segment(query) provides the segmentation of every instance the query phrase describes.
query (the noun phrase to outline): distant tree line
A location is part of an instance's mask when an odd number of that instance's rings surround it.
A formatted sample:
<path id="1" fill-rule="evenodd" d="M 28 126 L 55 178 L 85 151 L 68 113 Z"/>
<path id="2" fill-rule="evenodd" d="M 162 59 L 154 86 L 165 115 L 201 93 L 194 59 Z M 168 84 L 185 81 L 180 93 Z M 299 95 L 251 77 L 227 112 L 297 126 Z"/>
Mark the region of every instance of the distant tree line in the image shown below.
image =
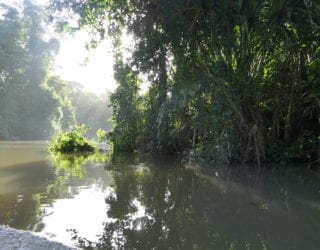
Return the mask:
<path id="1" fill-rule="evenodd" d="M 69 82 L 69 86 L 72 90 L 70 97 L 72 104 L 74 108 L 75 118 L 78 124 L 84 124 L 87 126 L 88 130 L 85 135 L 89 138 L 95 138 L 97 130 L 102 129 L 106 131 L 112 130 L 113 124 L 111 120 L 112 114 L 112 109 L 110 101 L 110 93 L 106 91 L 106 92 L 98 95 L 98 94 L 87 92 L 84 91 L 82 85 L 76 82 Z"/>

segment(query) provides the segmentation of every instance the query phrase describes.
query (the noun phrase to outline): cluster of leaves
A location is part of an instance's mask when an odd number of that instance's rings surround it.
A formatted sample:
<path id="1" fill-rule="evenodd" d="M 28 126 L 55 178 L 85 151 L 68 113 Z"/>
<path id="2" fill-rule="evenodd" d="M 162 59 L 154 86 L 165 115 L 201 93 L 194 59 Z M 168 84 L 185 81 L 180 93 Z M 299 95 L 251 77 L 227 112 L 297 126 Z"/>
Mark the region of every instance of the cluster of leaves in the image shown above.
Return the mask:
<path id="1" fill-rule="evenodd" d="M 108 133 L 106 133 L 108 132 L 100 128 L 96 131 L 96 134 L 98 141 L 102 142 L 106 141 Z"/>
<path id="2" fill-rule="evenodd" d="M 86 129 L 84 125 L 80 125 L 82 126 L 78 126 L 73 130 L 68 132 L 64 132 L 58 133 L 51 143 L 50 147 L 50 151 L 54 152 L 67 153 L 77 153 L 94 152 L 96 147 L 95 146 L 92 142 L 90 142 L 84 138 L 84 135 L 86 131 Z"/>
<path id="3" fill-rule="evenodd" d="M 284 152 L 289 152 L 284 157 L 290 159 L 301 159 L 311 161 L 319 158 L 320 130 L 319 118 L 320 104 L 319 74 L 320 68 L 320 4 L 316 1 L 254 0 L 246 1 L 172 1 L 164 0 L 142 1 L 107 1 L 95 0 L 85 1 L 53 0 L 53 6 L 57 9 L 69 8 L 80 15 L 80 25 L 90 25 L 104 36 L 106 30 L 115 38 L 115 45 L 117 50 L 123 26 L 134 36 L 135 44 L 131 59 L 126 62 L 116 61 L 115 73 L 119 87 L 113 96 L 114 118 L 116 125 L 110 137 L 116 148 L 129 151 L 137 149 L 167 153 L 194 150 L 197 156 L 212 161 L 232 162 L 261 161 L 268 159 L 276 160 Z M 147 94 L 137 96 L 139 83 L 136 76 L 128 77 L 138 71 L 147 75 L 151 85 Z M 109 21 L 108 31 L 105 27 L 105 19 Z"/>

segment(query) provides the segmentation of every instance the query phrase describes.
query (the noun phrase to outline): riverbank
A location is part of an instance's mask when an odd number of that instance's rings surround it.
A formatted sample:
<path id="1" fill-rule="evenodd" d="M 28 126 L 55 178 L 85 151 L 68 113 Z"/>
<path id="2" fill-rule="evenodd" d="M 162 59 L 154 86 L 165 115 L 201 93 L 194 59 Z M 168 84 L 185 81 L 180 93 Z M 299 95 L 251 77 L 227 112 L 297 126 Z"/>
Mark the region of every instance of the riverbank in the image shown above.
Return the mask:
<path id="1" fill-rule="evenodd" d="M 14 229 L 4 225 L 0 225 L 0 249 L 21 250 L 28 250 L 32 249 L 33 250 L 65 250 L 74 249 L 76 248 L 71 248 L 57 242 L 49 241 L 50 240 L 35 235 L 29 231 L 23 231 Z"/>

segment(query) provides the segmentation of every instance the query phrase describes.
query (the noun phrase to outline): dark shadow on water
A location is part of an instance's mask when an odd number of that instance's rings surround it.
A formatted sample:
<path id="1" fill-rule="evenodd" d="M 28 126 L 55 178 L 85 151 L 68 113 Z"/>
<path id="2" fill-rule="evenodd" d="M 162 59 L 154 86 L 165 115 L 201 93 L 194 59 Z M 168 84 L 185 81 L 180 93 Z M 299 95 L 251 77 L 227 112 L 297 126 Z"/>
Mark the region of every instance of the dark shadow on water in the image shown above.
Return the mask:
<path id="1" fill-rule="evenodd" d="M 105 164 L 105 168 L 112 173 L 114 181 L 112 191 L 106 196 L 105 201 L 109 208 L 106 218 L 104 229 L 98 241 L 92 242 L 73 231 L 74 240 L 78 242 L 78 246 L 88 249 L 242 249 L 316 249 L 320 244 L 318 233 L 320 229 L 320 199 L 319 195 L 320 185 L 319 178 L 307 172 L 297 169 L 282 171 L 261 169 L 258 171 L 249 167 L 243 170 L 244 166 L 231 168 L 216 167 L 208 170 L 192 164 L 182 164 L 179 160 L 172 158 L 139 156 L 135 154 L 115 154 L 110 156 Z"/>
<path id="2" fill-rule="evenodd" d="M 96 215 L 100 211 L 97 223 L 92 225 L 93 229 L 101 230 L 98 237 L 92 239 L 79 228 L 68 224 L 61 232 L 72 239 L 74 244 L 85 249 L 318 249 L 320 245 L 320 177 L 318 173 L 297 167 L 256 169 L 249 166 L 237 166 L 230 168 L 219 166 L 201 167 L 193 163 L 183 162 L 179 158 L 133 154 L 114 154 L 109 152 L 86 155 L 51 155 L 48 160 L 0 168 L 0 223 L 8 224 L 16 228 L 52 233 L 48 228 L 67 219 L 63 213 L 60 218 L 54 204 L 61 204 L 63 211 L 68 210 L 72 214 L 84 210 L 87 215 L 80 213 L 76 220 L 82 228 L 90 227 L 84 216 Z M 84 194 L 92 195 L 90 204 Z M 46 220 L 51 216 L 57 220 Z M 69 207 L 75 203 L 78 207 Z"/>

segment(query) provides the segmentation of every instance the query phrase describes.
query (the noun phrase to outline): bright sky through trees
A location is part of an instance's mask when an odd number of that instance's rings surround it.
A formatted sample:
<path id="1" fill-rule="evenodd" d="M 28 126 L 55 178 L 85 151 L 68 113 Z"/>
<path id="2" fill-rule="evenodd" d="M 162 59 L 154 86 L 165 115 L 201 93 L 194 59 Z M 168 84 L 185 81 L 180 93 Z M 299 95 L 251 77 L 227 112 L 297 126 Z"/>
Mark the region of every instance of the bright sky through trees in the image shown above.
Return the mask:
<path id="1" fill-rule="evenodd" d="M 75 81 L 80 83 L 84 86 L 84 90 L 96 93 L 104 93 L 106 90 L 111 91 L 115 89 L 115 82 L 113 78 L 113 59 L 110 50 L 111 47 L 106 40 L 95 49 L 90 49 L 90 52 L 85 48 L 86 42 L 90 42 L 89 34 L 84 30 L 73 35 L 65 35 L 60 42 L 60 51 L 56 59 L 56 63 L 57 65 L 54 74 L 58 74 L 62 79 L 70 81 Z M 0 0 L 0 3 L 2 3 L 14 6 L 20 6 L 23 2 L 21 0 Z M 46 5 L 49 0 L 36 0 L 36 2 L 41 5 Z"/>
<path id="2" fill-rule="evenodd" d="M 75 81 L 79 82 L 84 85 L 85 90 L 97 93 L 101 93 L 107 90 L 111 91 L 115 89 L 115 82 L 113 78 L 113 68 L 112 55 L 110 51 L 110 44 L 105 41 L 102 43 L 95 49 L 86 50 L 85 45 L 88 40 L 88 35 L 84 30 L 73 35 L 65 35 L 63 39 L 60 42 L 60 52 L 56 59 L 57 68 L 56 69 L 56 73 L 66 80 Z"/>

